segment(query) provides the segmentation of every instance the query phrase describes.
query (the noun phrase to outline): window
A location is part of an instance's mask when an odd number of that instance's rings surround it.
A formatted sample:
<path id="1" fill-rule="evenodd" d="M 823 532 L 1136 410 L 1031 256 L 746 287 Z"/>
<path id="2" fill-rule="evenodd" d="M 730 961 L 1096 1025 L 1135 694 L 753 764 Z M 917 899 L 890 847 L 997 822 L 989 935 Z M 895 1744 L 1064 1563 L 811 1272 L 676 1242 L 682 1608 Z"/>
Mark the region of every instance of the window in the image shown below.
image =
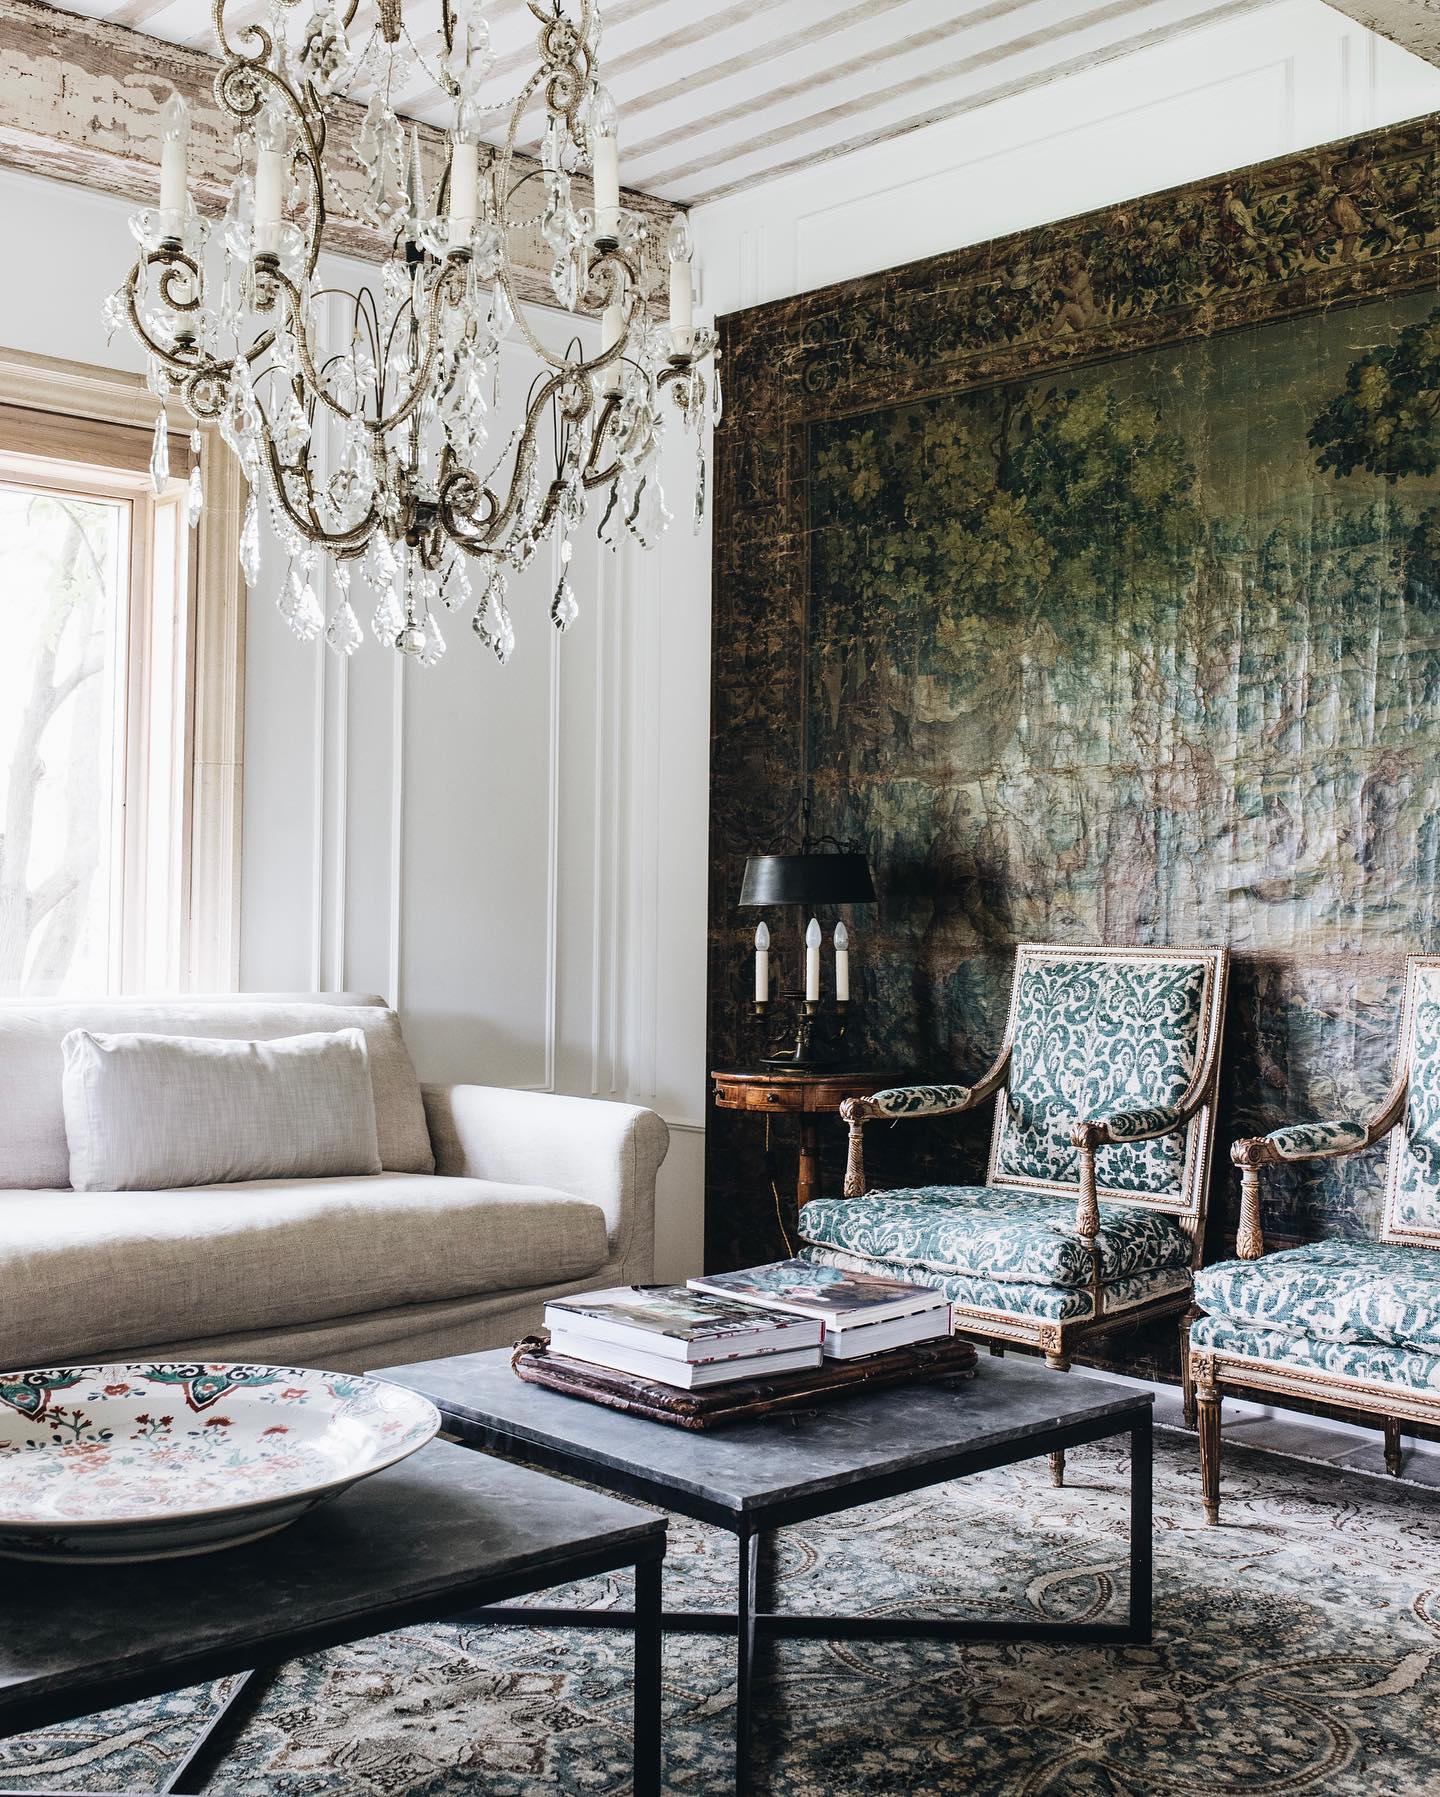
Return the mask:
<path id="1" fill-rule="evenodd" d="M 0 356 L 0 996 L 231 989 L 235 975 L 235 893 L 238 876 L 240 636 L 233 548 L 236 496 L 227 452 L 207 441 L 201 450 L 208 500 L 197 531 L 187 521 L 188 436 L 172 432 L 169 462 L 175 474 L 158 496 L 149 469 L 155 403 L 136 381 L 67 365 Z"/>

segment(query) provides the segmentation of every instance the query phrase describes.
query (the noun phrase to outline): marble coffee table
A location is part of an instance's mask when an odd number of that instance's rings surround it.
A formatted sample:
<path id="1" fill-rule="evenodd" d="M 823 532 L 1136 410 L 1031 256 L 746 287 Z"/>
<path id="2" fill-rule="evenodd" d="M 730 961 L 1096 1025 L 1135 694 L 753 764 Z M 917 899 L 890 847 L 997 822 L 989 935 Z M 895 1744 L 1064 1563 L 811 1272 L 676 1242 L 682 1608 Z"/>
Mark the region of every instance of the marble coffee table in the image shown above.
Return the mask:
<path id="1" fill-rule="evenodd" d="M 622 1568 L 634 1567 L 634 1791 L 656 1797 L 660 1790 L 660 1576 L 666 1520 L 635 1506 L 448 1443 L 434 1442 L 267 1539 L 205 1556 L 120 1566 L 73 1567 L 0 1561 L 0 1736 L 16 1734 L 236 1672 L 249 1674 L 164 1789 L 199 1793 L 275 1667 L 287 1660 L 424 1622 L 450 1620 L 511 1626 L 535 1620 L 512 1599 Z"/>
<path id="2" fill-rule="evenodd" d="M 662 1613 L 663 1630 L 731 1634 L 737 1637 L 736 1790 L 747 1789 L 756 1636 L 840 1639 L 915 1638 L 999 1641 L 1064 1640 L 1080 1643 L 1137 1643 L 1152 1638 L 1152 1394 L 1015 1358 L 983 1358 L 976 1375 L 852 1396 L 799 1413 L 695 1433 L 629 1416 L 523 1382 L 511 1370 L 509 1350 L 500 1350 L 387 1369 L 381 1376 L 421 1392 L 439 1407 L 453 1436 L 493 1454 L 519 1458 L 725 1529 L 738 1539 L 738 1572 L 735 1611 Z M 1073 1624 L 1034 1619 L 901 1618 L 777 1613 L 760 1601 L 761 1544 L 766 1532 L 964 1476 L 1123 1434 L 1130 1438 L 1131 1462 L 1128 1616 L 1123 1621 Z M 627 1613 L 528 1609 L 517 1614 L 532 1622 L 628 1628 Z M 964 1564 L 964 1542 L 955 1544 L 957 1572 Z"/>

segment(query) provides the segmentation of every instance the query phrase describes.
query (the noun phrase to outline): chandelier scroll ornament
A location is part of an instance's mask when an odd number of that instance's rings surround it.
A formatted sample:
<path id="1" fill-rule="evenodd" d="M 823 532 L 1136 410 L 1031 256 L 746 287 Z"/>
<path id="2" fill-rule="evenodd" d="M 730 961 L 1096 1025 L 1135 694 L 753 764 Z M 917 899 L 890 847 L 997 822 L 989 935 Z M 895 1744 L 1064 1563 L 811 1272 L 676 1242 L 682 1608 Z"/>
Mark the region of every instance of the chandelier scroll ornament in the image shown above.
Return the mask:
<path id="1" fill-rule="evenodd" d="M 433 35 L 417 42 L 397 0 L 379 0 L 370 26 L 356 30 L 361 0 L 270 0 L 268 23 L 227 24 L 227 0 L 213 0 L 217 102 L 235 123 L 239 168 L 223 220 L 213 229 L 187 194 L 189 111 L 177 94 L 164 105 L 160 205 L 130 220 L 140 252 L 105 312 L 111 330 L 126 323 L 142 344 L 159 407 L 151 466 L 158 488 L 169 480 L 169 404 L 180 401 L 193 419 L 187 509 L 193 525 L 203 509 L 199 425 L 213 422 L 238 458 L 248 486 L 239 555 L 248 586 L 261 578 L 263 508 L 286 562 L 278 603 L 295 635 L 350 655 L 364 639 L 350 596 L 357 565 L 378 599 L 370 625 L 378 640 L 429 667 L 446 651 L 440 615 L 468 612 L 476 635 L 504 663 L 515 646 L 507 582 L 558 531 L 560 574 L 549 615 L 560 631 L 578 615 L 570 578 L 573 540 L 593 502 L 603 543 L 653 546 L 670 518 L 659 474 L 667 408 L 697 440 L 693 519 L 698 530 L 705 505 L 705 422 L 721 418 L 714 333 L 694 326 L 689 226 L 678 212 L 669 232 L 669 325 L 651 318 L 642 255 L 648 221 L 620 204 L 616 105 L 598 77 L 598 0 L 526 0 L 538 24 L 537 65 L 517 94 L 488 94 L 493 59 L 484 0 L 433 0 Z M 600 318 L 600 348 L 551 348 L 516 289 L 509 249 L 516 232 L 537 227 L 553 258 L 549 281 L 558 307 Z M 388 245 L 376 285 L 323 286 L 319 260 L 326 217 L 344 211 L 380 231 Z M 451 106 L 448 163 L 433 193 L 426 187 L 417 128 L 406 130 L 393 103 L 427 78 Z M 540 365 L 518 424 L 492 447 L 502 341 L 517 329 Z M 328 155 L 340 103 L 368 95 L 352 147 L 359 183 L 339 183 Z M 521 122 L 538 104 L 545 118 L 539 168 L 516 170 Z M 572 175 L 592 176 L 594 208 L 573 205 Z M 316 590 L 322 555 L 333 570 L 328 617 Z"/>

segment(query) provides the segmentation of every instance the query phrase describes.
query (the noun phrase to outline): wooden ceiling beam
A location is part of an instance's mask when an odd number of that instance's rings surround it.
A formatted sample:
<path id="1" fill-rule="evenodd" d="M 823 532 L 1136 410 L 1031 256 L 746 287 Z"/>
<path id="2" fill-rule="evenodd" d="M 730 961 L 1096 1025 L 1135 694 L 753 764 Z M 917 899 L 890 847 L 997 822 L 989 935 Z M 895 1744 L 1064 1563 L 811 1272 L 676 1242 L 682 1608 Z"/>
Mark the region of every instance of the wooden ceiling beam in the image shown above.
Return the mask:
<path id="1" fill-rule="evenodd" d="M 1327 0 L 1334 9 L 1412 52 L 1433 65 L 1440 66 L 1440 14 L 1424 0 Z"/>
<path id="2" fill-rule="evenodd" d="M 192 112 L 190 155 L 191 191 L 198 209 L 214 219 L 224 213 L 236 167 L 236 121 L 219 106 L 213 91 L 219 59 L 110 23 L 78 17 L 33 0 L 0 0 L 0 42 L 6 50 L 0 87 L 0 166 L 68 182 L 146 206 L 157 202 L 161 140 L 160 111 L 173 88 L 183 96 Z M 356 216 L 365 176 L 353 148 L 363 109 L 343 100 L 331 114 L 326 162 L 335 177 L 324 241 L 327 249 L 379 262 L 389 247 L 389 238 Z M 537 225 L 511 232 L 512 268 L 522 296 L 534 302 L 555 305 L 548 278 L 552 254 Z M 624 205 L 652 218 L 645 254 L 648 290 L 663 285 L 666 234 L 678 206 L 627 190 Z M 437 183 L 447 150 L 445 133 L 422 123 L 418 126 L 427 181 Z M 576 178 L 575 204 L 590 205 L 589 182 Z M 517 154 L 514 170 L 517 179 L 538 165 Z M 539 183 L 525 190 L 537 197 L 524 208 L 527 215 L 538 211 Z"/>

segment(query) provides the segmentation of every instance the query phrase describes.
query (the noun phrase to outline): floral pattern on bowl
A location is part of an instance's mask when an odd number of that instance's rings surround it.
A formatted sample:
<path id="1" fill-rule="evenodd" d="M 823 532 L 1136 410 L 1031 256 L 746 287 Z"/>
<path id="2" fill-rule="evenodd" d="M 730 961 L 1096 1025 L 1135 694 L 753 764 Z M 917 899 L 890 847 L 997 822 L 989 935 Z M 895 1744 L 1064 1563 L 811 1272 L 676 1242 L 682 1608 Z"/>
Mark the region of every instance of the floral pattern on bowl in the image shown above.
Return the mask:
<path id="1" fill-rule="evenodd" d="M 400 1387 L 358 1375 L 257 1365 L 140 1363 L 35 1370 L 0 1374 L 0 1556 L 45 1560 L 125 1561 L 205 1552 L 272 1533 L 353 1483 L 401 1460 L 428 1442 L 440 1427 L 439 1412 L 427 1400 Z"/>

